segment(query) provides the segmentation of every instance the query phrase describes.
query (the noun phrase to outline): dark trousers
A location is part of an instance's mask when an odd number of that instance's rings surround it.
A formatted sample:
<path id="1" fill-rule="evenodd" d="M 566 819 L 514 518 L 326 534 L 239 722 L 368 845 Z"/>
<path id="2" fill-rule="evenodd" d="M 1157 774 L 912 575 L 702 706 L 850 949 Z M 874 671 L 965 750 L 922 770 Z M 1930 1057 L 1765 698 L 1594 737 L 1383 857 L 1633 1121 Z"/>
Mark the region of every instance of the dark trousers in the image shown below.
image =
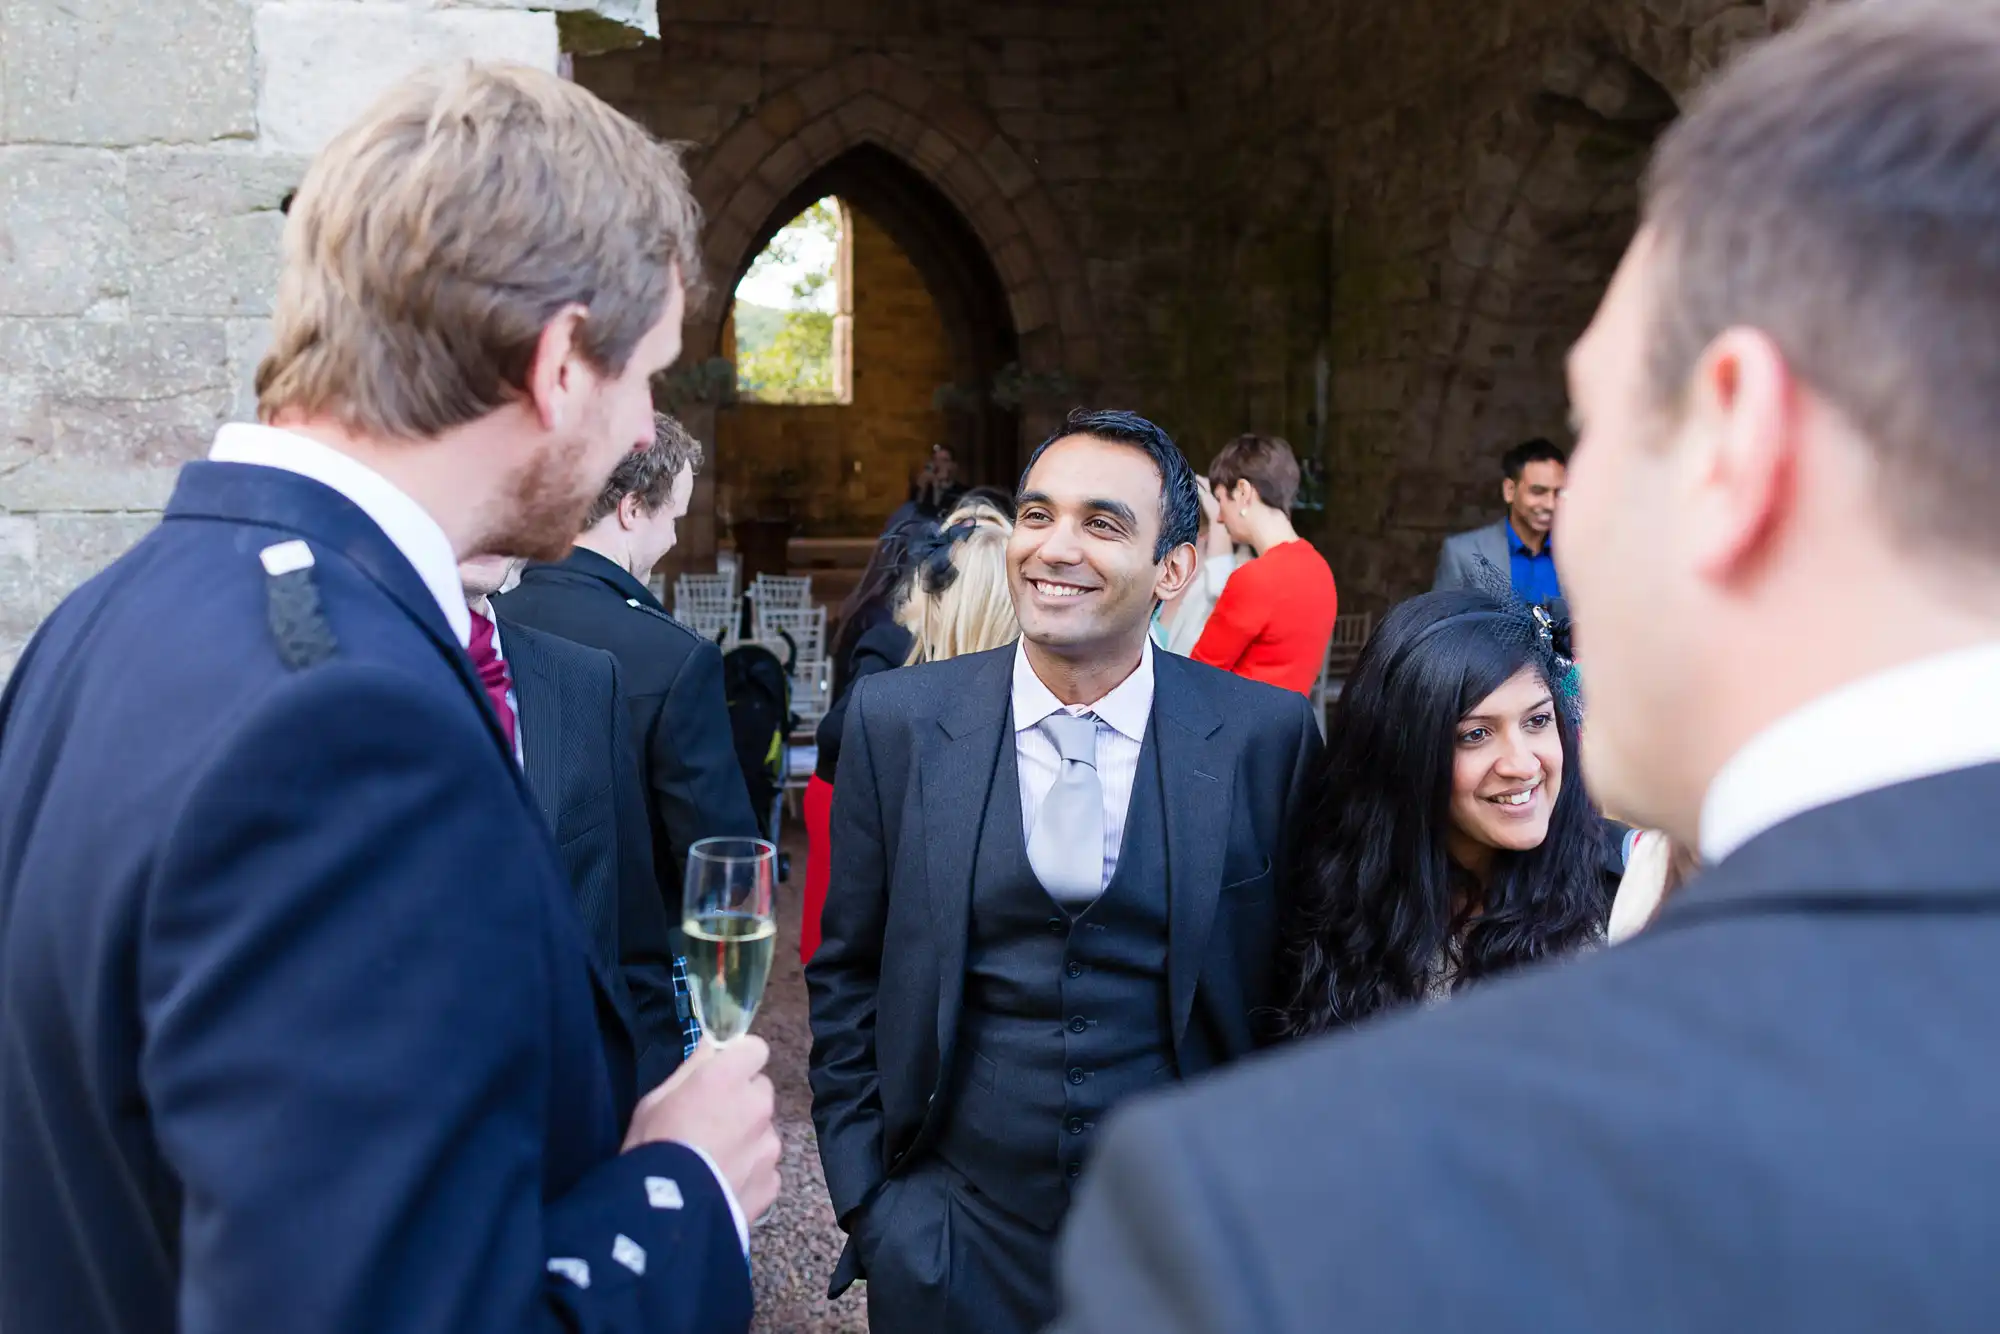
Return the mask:
<path id="1" fill-rule="evenodd" d="M 1006 1212 L 945 1163 L 931 1158 L 895 1180 L 871 1205 L 859 1228 L 871 1334 L 1035 1334 L 1055 1317 L 1052 1269 L 1055 1235 Z"/>

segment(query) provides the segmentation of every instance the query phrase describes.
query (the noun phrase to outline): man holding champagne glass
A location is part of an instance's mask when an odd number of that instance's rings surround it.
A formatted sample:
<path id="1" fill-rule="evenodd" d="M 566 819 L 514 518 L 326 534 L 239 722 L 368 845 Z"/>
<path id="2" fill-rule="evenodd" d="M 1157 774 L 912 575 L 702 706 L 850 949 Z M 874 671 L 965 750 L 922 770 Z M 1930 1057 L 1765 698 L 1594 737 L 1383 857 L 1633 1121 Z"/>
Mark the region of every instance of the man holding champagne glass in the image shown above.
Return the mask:
<path id="1" fill-rule="evenodd" d="M 618 459 L 654 439 L 650 380 L 678 357 L 685 286 L 697 277 L 699 222 L 677 157 L 577 85 L 522 67 L 455 65 L 409 79 L 331 143 L 306 175 L 287 222 L 271 350 L 257 374 L 260 423 L 224 426 L 209 459 L 184 468 L 161 526 L 49 617 L 0 696 L 0 968 L 0 1321 L 10 1330 L 100 1334 L 280 1329 L 289 1334 L 741 1333 L 752 1318 L 745 1222 L 776 1198 L 778 1146 L 764 1044 L 752 1037 L 703 1050 L 640 1100 L 631 1038 L 587 943 L 561 859 L 469 649 L 473 629 L 456 562 L 487 551 L 559 558 Z"/>

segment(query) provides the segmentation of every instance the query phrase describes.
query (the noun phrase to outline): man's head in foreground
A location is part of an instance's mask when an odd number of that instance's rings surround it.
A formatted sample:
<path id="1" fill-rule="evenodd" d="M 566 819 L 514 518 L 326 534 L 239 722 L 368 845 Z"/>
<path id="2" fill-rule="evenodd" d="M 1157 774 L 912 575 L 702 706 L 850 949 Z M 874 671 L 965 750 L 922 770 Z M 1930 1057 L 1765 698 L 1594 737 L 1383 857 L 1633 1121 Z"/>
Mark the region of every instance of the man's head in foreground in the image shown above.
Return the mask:
<path id="1" fill-rule="evenodd" d="M 1644 184 L 1641 229 L 1568 368 L 1578 436 L 1558 520 L 1557 563 L 1574 612 L 1587 694 L 1585 762 L 1604 805 L 1693 844 L 1704 792 L 1720 767 L 1759 730 L 1831 689 L 1898 664 L 2000 636 L 2000 241 L 2000 7 L 1953 0 L 1896 0 L 1823 9 L 1741 61 L 1705 91 L 1664 139 Z"/>
<path id="2" fill-rule="evenodd" d="M 256 377 L 261 418 L 341 449 L 389 477 L 438 520 L 460 556 L 491 551 L 555 560 L 565 554 L 601 484 L 622 458 L 654 438 L 650 379 L 677 358 L 686 289 L 698 279 L 698 214 L 677 155 L 588 92 L 551 74 L 518 66 L 461 64 L 422 73 L 392 90 L 318 155 L 288 212 L 271 348 Z"/>

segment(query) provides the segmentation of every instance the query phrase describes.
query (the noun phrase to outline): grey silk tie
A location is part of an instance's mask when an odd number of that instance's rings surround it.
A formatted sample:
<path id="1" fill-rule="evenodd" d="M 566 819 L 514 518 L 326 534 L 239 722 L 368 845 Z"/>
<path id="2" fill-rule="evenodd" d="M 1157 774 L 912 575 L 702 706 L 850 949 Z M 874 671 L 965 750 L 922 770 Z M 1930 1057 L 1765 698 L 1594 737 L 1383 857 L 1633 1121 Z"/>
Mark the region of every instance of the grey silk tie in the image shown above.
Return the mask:
<path id="1" fill-rule="evenodd" d="M 1067 908 L 1082 909 L 1101 894 L 1104 859 L 1104 804 L 1102 784 L 1096 766 L 1096 720 L 1093 715 L 1075 716 L 1058 711 L 1040 724 L 1054 741 L 1063 761 L 1058 777 L 1039 807 L 1027 851 L 1031 866 L 1049 895 Z"/>

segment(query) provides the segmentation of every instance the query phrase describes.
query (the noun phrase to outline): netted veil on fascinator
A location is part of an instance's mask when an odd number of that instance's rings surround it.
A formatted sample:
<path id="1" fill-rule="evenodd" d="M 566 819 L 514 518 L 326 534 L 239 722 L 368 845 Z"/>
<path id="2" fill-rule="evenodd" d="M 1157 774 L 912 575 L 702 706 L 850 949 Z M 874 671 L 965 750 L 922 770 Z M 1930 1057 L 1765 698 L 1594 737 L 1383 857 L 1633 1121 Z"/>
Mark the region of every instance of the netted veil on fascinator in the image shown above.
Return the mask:
<path id="1" fill-rule="evenodd" d="M 1496 608 L 1467 611 L 1446 617 L 1428 627 L 1410 643 L 1412 648 L 1444 627 L 1472 620 L 1490 621 L 1494 635 L 1511 645 L 1526 648 L 1555 695 L 1575 722 L 1581 722 L 1582 706 L 1580 683 L 1571 641 L 1571 622 L 1565 601 L 1558 596 L 1532 605 L 1516 594 L 1510 577 L 1482 556 L 1475 564 L 1469 590 L 1496 602 Z"/>

